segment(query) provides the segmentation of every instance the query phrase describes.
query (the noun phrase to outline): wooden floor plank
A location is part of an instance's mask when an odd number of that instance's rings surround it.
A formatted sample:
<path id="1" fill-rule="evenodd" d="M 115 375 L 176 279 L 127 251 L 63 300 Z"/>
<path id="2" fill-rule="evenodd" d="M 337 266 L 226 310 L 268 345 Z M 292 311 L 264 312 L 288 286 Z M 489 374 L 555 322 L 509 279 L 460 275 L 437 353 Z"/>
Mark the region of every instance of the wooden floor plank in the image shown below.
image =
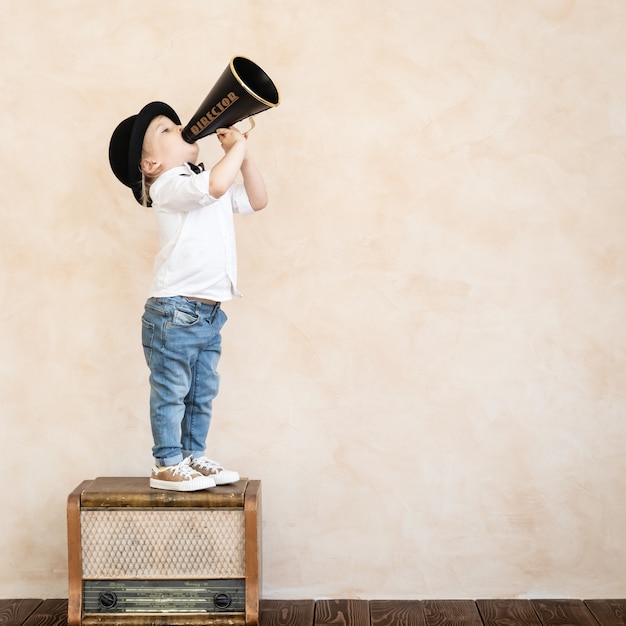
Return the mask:
<path id="1" fill-rule="evenodd" d="M 67 609 L 68 603 L 67 599 L 49 599 L 42 602 L 26 621 L 23 622 L 23 626 L 67 626 Z"/>
<path id="2" fill-rule="evenodd" d="M 427 626 L 484 626 L 475 602 L 470 600 L 424 600 L 423 604 L 425 619 Z"/>
<path id="3" fill-rule="evenodd" d="M 426 626 L 423 606 L 420 601 L 378 600 L 373 600 L 369 602 L 370 620 L 371 626 Z"/>
<path id="4" fill-rule="evenodd" d="M 365 600 L 343 599 L 345 600 L 317 600 L 315 607 L 314 626 L 370 626 L 369 621 L 369 602 Z"/>
<path id="5" fill-rule="evenodd" d="M 556 600 L 531 600 L 531 603 L 541 620 L 544 626 L 598 626 L 598 623 L 582 600 L 554 599 Z"/>
<path id="6" fill-rule="evenodd" d="M 21 624 L 33 613 L 42 602 L 40 599 L 17 599 L 15 600 L 10 599 L 6 600 L 0 600 L 0 626 L 13 626 Z"/>
<path id="7" fill-rule="evenodd" d="M 317 600 L 260 600 L 260 626 L 484 626 L 567 626 L 626 626 L 626 599 L 588 600 L 584 601 L 563 599 L 551 600 L 439 600 Z M 0 600 L 0 626 L 67 626 L 67 599 L 50 600 L 30 599 Z"/>
<path id="8" fill-rule="evenodd" d="M 477 600 L 476 603 L 485 626 L 542 626 L 542 623 L 532 606 L 529 600 L 516 600 Z"/>
<path id="9" fill-rule="evenodd" d="M 312 626 L 314 618 L 315 604 L 314 600 L 260 600 L 259 605 L 259 626 Z"/>
<path id="10" fill-rule="evenodd" d="M 626 599 L 616 599 L 614 600 L 586 600 L 585 604 L 593 614 L 601 626 L 626 626 Z"/>

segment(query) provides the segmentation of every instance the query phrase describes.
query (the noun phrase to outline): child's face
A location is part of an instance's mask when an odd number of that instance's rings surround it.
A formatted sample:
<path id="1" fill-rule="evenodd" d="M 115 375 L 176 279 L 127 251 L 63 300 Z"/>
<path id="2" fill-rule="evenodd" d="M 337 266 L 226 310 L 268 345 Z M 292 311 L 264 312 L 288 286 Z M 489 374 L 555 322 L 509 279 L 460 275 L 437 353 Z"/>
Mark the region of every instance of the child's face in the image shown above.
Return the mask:
<path id="1" fill-rule="evenodd" d="M 197 143 L 189 144 L 182 137 L 182 126 L 176 124 L 165 116 L 156 116 L 149 125 L 144 137 L 142 153 L 142 170 L 156 175 L 187 162 L 195 163 L 199 150 Z"/>

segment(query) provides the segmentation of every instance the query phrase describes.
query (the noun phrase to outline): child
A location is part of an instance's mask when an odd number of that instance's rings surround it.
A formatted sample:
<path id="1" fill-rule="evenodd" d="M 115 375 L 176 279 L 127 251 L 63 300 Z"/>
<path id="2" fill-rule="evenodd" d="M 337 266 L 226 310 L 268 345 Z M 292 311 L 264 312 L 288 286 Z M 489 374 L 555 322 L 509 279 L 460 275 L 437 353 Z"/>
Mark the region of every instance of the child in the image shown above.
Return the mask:
<path id="1" fill-rule="evenodd" d="M 142 319 L 142 343 L 150 374 L 150 414 L 155 465 L 152 470 L 150 487 L 178 491 L 193 491 L 236 482 L 240 477 L 204 455 L 212 411 L 212 401 L 218 393 L 219 376 L 216 370 L 221 352 L 221 330 L 227 318 L 220 304 L 240 294 L 237 290 L 237 267 L 233 213 L 248 214 L 263 209 L 268 201 L 263 179 L 247 148 L 247 137 L 234 128 L 219 129 L 216 133 L 225 155 L 207 172 L 196 165 L 199 149 L 197 143 L 189 144 L 182 137 L 180 119 L 171 107 L 161 102 L 151 102 L 135 115 L 121 122 L 113 133 L 109 149 L 110 165 L 117 178 L 132 190 L 137 201 L 153 208 L 157 219 L 161 247 L 155 261 L 152 283 Z M 234 182 L 240 171 L 244 182 Z"/>

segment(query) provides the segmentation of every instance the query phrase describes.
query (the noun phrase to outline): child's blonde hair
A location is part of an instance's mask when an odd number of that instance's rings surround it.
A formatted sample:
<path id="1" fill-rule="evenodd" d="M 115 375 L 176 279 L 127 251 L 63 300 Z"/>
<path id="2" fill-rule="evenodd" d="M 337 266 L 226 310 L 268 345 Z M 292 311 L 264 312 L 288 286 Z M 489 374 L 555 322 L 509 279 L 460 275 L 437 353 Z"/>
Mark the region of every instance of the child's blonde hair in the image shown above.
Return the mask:
<path id="1" fill-rule="evenodd" d="M 141 202 L 144 207 L 151 207 L 150 189 L 155 180 L 155 178 L 148 176 L 141 169 Z"/>

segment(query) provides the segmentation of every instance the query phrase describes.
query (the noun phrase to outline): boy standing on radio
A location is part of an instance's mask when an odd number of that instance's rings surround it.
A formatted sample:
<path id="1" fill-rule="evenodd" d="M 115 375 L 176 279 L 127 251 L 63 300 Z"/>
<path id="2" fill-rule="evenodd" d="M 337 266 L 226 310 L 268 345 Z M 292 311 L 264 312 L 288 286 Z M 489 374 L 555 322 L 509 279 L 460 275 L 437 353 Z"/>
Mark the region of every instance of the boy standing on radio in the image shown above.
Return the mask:
<path id="1" fill-rule="evenodd" d="M 152 282 L 142 319 L 142 343 L 147 364 L 150 370 L 150 418 L 154 445 L 152 451 L 155 463 L 150 478 L 150 487 L 178 491 L 193 491 L 236 482 L 240 475 L 205 456 L 206 441 L 212 415 L 212 402 L 218 393 L 219 381 L 217 367 L 221 353 L 221 330 L 227 318 L 221 307 L 222 303 L 240 295 L 237 289 L 237 263 L 233 213 L 250 214 L 266 207 L 268 194 L 261 174 L 249 153 L 246 135 L 233 128 L 218 129 L 216 133 L 225 155 L 208 171 L 196 165 L 199 147 L 183 140 L 180 119 L 171 107 L 161 102 L 153 102 L 119 124 L 112 135 L 109 150 L 111 168 L 118 179 L 132 190 L 137 201 L 153 208 L 158 224 L 160 248 L 155 260 Z M 236 181 L 240 173 L 243 182 Z"/>

